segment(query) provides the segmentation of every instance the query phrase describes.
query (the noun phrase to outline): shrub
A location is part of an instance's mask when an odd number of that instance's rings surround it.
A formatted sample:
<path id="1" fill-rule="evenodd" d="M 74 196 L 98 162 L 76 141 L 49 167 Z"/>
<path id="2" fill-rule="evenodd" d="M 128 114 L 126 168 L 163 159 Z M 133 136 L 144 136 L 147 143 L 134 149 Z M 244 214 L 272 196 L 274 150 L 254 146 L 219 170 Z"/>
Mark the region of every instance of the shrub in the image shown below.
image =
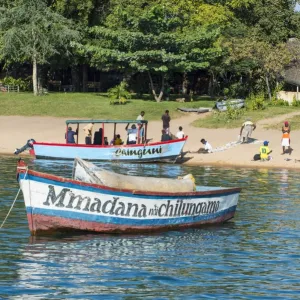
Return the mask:
<path id="1" fill-rule="evenodd" d="M 232 106 L 228 105 L 227 108 L 227 110 L 223 112 L 218 111 L 214 111 L 214 115 L 213 116 L 215 119 L 229 123 L 230 121 L 240 119 L 245 113 L 245 109 L 235 108 Z"/>
<path id="2" fill-rule="evenodd" d="M 262 110 L 266 108 L 265 102 L 265 98 L 263 94 L 259 94 L 257 95 L 251 95 L 246 99 L 246 103 L 247 109 L 252 110 Z"/>
<path id="3" fill-rule="evenodd" d="M 8 85 L 19 86 L 20 90 L 24 91 L 28 91 L 31 90 L 32 83 L 31 78 L 32 77 L 29 77 L 25 79 L 20 78 L 16 79 L 10 76 L 6 77 L 4 77 L 2 81 L 3 85 Z"/>
<path id="4" fill-rule="evenodd" d="M 126 82 L 124 81 L 123 80 L 120 84 L 108 90 L 108 96 L 110 99 L 110 104 L 125 104 L 127 103 L 126 99 L 130 99 L 131 97 L 131 95 L 129 91 L 127 90 L 128 86 Z"/>
<path id="5" fill-rule="evenodd" d="M 235 98 L 237 97 L 238 98 L 246 94 L 247 94 L 247 85 L 242 83 L 241 81 L 234 83 L 230 85 L 229 90 L 229 91 L 228 95 Z"/>
<path id="6" fill-rule="evenodd" d="M 272 100 L 269 104 L 269 105 L 274 106 L 289 106 L 289 102 L 282 99 L 276 99 Z"/>
<path id="7" fill-rule="evenodd" d="M 293 97 L 292 106 L 296 107 L 300 106 L 300 101 L 298 100 L 296 100 L 296 96 Z"/>

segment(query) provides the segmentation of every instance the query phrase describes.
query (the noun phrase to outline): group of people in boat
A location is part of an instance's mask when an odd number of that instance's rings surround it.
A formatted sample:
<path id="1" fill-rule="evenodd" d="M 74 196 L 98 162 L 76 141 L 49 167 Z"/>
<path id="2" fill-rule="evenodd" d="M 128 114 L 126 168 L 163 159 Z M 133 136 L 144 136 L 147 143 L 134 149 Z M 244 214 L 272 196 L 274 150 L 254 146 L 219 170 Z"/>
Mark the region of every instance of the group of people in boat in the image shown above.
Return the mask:
<path id="1" fill-rule="evenodd" d="M 99 128 L 99 130 L 94 132 L 93 142 L 92 140 L 92 136 L 94 123 L 90 122 L 83 129 L 85 136 L 85 144 L 88 145 L 103 145 L 101 144 L 108 145 L 120 145 L 125 144 L 121 138 L 120 134 L 115 134 L 109 144 L 107 136 L 103 138 L 103 128 Z M 143 144 L 145 141 L 145 134 L 144 130 L 143 123 L 133 124 L 128 128 L 130 124 L 128 123 L 125 128 L 127 132 L 127 140 L 126 144 L 136 144 L 140 140 Z M 75 142 L 75 136 L 78 135 L 78 128 L 75 132 L 70 125 L 66 134 L 66 139 L 67 143 L 73 144 L 77 142 Z M 145 111 L 141 111 L 140 115 L 137 118 L 137 120 L 144 120 Z"/>

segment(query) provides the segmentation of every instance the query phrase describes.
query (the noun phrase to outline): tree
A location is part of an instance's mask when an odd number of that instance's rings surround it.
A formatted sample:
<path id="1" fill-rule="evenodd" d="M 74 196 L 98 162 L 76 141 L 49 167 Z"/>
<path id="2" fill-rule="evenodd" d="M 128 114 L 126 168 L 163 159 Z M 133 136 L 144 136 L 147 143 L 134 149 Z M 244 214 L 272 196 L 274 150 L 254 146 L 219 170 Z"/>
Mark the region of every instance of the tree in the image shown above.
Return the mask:
<path id="1" fill-rule="evenodd" d="M 173 71 L 188 72 L 195 70 L 207 68 L 213 60 L 221 54 L 221 49 L 215 46 L 214 42 L 217 40 L 219 33 L 218 29 L 208 26 L 204 27 L 197 25 L 189 25 L 188 11 L 185 9 L 179 9 L 174 0 L 163 0 L 159 1 L 151 0 L 146 2 L 141 0 L 128 1 L 112 0 L 111 12 L 106 19 L 104 26 L 94 26 L 90 31 L 94 38 L 92 42 L 85 49 L 91 56 L 91 63 L 101 69 L 108 69 L 130 70 L 133 72 L 147 72 L 152 92 L 154 97 L 157 102 L 161 102 L 164 90 L 165 75 Z M 153 73 L 161 76 L 161 81 L 159 94 L 157 94 L 152 77 Z M 187 6 L 190 10 L 190 2 L 187 0 Z"/>
<path id="2" fill-rule="evenodd" d="M 9 7 L 3 8 L 0 19 L 1 41 L 0 43 L 1 47 L 0 51 L 3 58 L 8 62 L 20 62 L 31 61 L 33 68 L 32 75 L 34 95 L 38 95 L 40 87 L 38 83 L 38 65 L 46 64 L 50 57 L 61 52 L 68 53 L 71 46 L 71 42 L 79 39 L 79 35 L 78 31 L 74 30 L 71 22 L 59 14 L 54 12 L 49 8 L 44 0 L 20 0 L 14 5 Z"/>

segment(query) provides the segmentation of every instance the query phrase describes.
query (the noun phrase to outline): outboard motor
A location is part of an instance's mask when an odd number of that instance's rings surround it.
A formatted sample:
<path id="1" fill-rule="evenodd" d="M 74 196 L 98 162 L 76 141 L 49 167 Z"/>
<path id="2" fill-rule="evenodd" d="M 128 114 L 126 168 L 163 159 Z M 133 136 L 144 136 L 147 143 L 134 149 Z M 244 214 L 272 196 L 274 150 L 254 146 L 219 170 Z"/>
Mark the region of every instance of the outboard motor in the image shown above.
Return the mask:
<path id="1" fill-rule="evenodd" d="M 33 144 L 35 141 L 35 140 L 31 138 L 32 139 L 27 140 L 27 143 L 23 146 L 20 148 L 15 149 L 14 154 L 17 155 L 24 151 L 29 149 L 33 149 Z"/>

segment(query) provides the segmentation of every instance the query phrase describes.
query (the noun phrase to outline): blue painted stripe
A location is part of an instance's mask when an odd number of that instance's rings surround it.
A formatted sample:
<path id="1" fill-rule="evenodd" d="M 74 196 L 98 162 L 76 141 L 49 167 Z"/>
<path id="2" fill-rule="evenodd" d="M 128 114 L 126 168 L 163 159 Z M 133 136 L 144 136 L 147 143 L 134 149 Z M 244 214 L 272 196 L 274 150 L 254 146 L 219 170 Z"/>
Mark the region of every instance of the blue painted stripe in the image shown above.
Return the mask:
<path id="1" fill-rule="evenodd" d="M 131 163 L 146 162 L 144 163 L 151 162 L 164 162 L 168 161 L 172 162 L 176 159 L 178 158 L 179 154 L 174 155 L 165 156 L 149 158 L 124 159 L 120 158 L 118 159 L 110 158 L 112 159 L 102 158 L 94 158 L 91 160 L 96 161 L 104 161 L 119 162 L 121 161 L 125 163 L 126 162 Z M 48 159 L 55 160 L 74 160 L 74 157 L 63 157 L 49 156 L 35 155 L 36 159 L 43 159 L 50 160 Z"/>
<path id="2" fill-rule="evenodd" d="M 144 226 L 174 225 L 179 224 L 192 223 L 214 219 L 225 215 L 236 210 L 236 205 L 227 209 L 211 214 L 204 215 L 183 217 L 163 219 L 162 218 L 152 219 L 139 219 L 119 218 L 117 217 L 87 214 L 79 212 L 59 210 L 54 210 L 48 209 L 27 207 L 26 212 L 35 215 L 43 215 L 48 216 L 59 217 L 67 219 L 79 220 L 89 222 L 94 222 L 110 224 L 119 225 L 134 225 L 143 227 Z"/>
<path id="3" fill-rule="evenodd" d="M 82 186 L 75 183 L 67 182 L 63 182 L 52 180 L 45 178 L 27 174 L 25 180 L 30 180 L 43 183 L 49 185 L 49 184 L 54 185 L 60 186 L 65 188 L 76 189 L 91 192 L 117 196 L 125 196 L 135 198 L 139 198 L 151 200 L 162 199 L 173 199 L 171 198 L 182 199 L 204 198 L 221 197 L 236 194 L 239 192 L 226 192 L 217 194 L 199 195 L 180 196 L 178 195 L 170 196 L 172 195 L 161 195 L 163 196 L 155 195 L 148 195 L 132 194 L 131 192 L 127 192 L 113 191 L 94 187 L 90 186 Z M 24 179 L 25 174 L 21 173 L 19 179 Z"/>

